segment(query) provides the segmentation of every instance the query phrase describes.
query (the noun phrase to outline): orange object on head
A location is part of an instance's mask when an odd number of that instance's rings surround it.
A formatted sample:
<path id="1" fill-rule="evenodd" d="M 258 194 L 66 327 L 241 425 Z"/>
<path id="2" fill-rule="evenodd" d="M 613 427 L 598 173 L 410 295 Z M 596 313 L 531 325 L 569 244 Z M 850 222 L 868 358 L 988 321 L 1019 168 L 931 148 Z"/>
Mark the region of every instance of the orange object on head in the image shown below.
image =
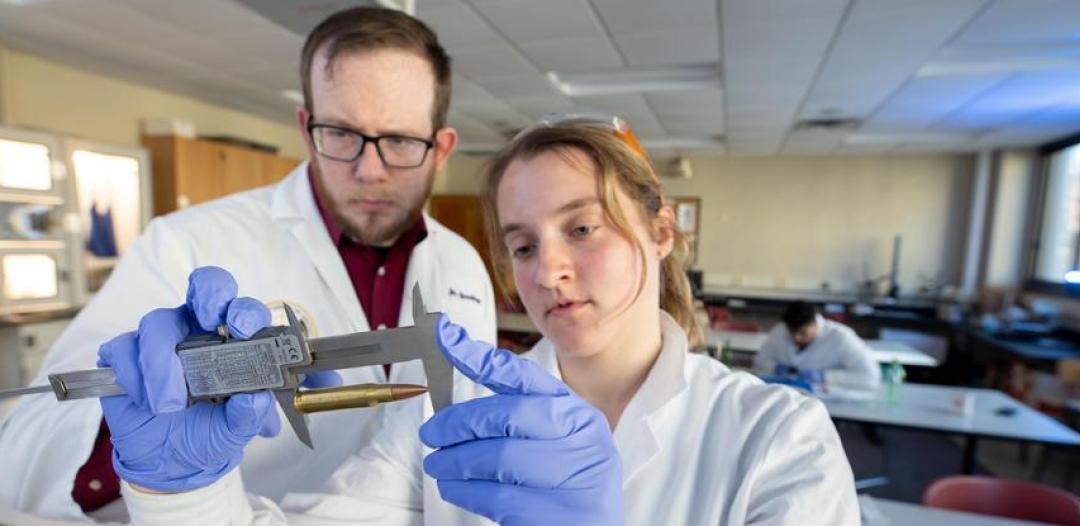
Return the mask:
<path id="1" fill-rule="evenodd" d="M 536 125 L 527 128 L 518 133 L 515 139 L 538 127 L 585 126 L 593 126 L 606 128 L 611 130 L 626 144 L 646 161 L 652 173 L 654 179 L 659 180 L 651 160 L 627 121 L 617 116 L 611 115 L 587 114 L 549 114 L 541 118 Z"/>

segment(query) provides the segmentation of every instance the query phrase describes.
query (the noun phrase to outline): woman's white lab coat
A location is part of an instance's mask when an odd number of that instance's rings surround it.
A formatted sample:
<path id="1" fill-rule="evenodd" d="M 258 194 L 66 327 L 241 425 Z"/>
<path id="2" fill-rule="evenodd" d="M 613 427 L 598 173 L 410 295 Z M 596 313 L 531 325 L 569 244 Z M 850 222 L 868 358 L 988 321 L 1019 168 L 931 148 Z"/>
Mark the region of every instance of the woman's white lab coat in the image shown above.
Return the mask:
<path id="1" fill-rule="evenodd" d="M 688 353 L 686 335 L 669 316 L 663 313 L 663 348 L 649 375 L 622 415 L 613 435 L 622 460 L 626 524 L 730 525 L 757 524 L 782 525 L 858 525 L 859 514 L 852 474 L 832 422 L 820 402 L 783 386 L 766 385 L 752 375 L 730 372 L 723 364 L 701 355 Z M 422 456 L 430 451 L 420 444 L 417 433 L 423 404 L 414 403 L 386 415 L 390 420 L 367 450 L 349 460 L 328 482 L 322 494 L 289 495 L 279 508 L 269 501 L 252 496 L 245 499 L 239 477 L 231 475 L 206 488 L 188 494 L 164 496 L 141 494 L 123 488 L 135 517 L 148 523 L 221 524 L 269 524 L 287 521 L 291 524 L 386 524 L 475 525 L 492 523 L 441 501 L 434 480 L 421 473 Z M 560 375 L 552 345 L 544 339 L 527 354 L 556 376 Z"/>
<path id="2" fill-rule="evenodd" d="M 129 248 L 108 282 L 86 306 L 52 348 L 34 384 L 47 383 L 45 374 L 94 367 L 99 346 L 110 338 L 137 327 L 140 316 L 155 308 L 183 304 L 189 271 L 199 266 L 217 265 L 234 274 L 241 294 L 278 306 L 283 300 L 295 307 L 313 337 L 370 330 L 341 259 L 315 206 L 305 163 L 277 185 L 238 194 L 153 220 L 145 233 Z M 0 504 L 51 518 L 75 520 L 86 518 L 70 496 L 76 471 L 88 459 L 103 415 L 96 399 L 60 403 L 49 396 L 24 397 L 0 428 L 0 451 L 3 475 L 0 479 Z M 316 451 L 306 448 L 286 424 L 274 439 L 257 438 L 248 447 L 240 470 L 248 489 L 278 500 L 287 492 L 316 491 L 341 463 L 371 439 L 381 410 L 355 410 L 314 415 L 308 420 Z M 428 236 L 415 247 L 407 268 L 405 292 L 418 280 L 428 309 L 446 312 L 480 340 L 495 341 L 495 311 L 492 287 L 478 253 L 463 239 L 425 215 Z M 387 382 L 381 366 L 342 371 L 346 383 Z M 391 382 L 425 383 L 419 361 L 393 367 Z M 411 324 L 411 296 L 405 293 L 400 313 L 401 326 Z"/>

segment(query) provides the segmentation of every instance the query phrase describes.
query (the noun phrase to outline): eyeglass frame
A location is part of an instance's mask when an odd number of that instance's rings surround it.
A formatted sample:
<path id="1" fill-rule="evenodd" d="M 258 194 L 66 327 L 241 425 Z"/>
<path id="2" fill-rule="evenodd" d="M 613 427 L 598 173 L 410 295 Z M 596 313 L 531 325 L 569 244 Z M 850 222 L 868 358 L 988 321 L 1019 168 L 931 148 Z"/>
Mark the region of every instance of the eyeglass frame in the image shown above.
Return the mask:
<path id="1" fill-rule="evenodd" d="M 342 126 L 316 123 L 313 118 L 309 117 L 306 128 L 315 150 L 319 154 L 329 159 L 342 162 L 353 162 L 360 158 L 368 143 L 374 143 L 377 155 L 382 163 L 389 168 L 406 169 L 417 168 L 423 165 L 426 161 L 429 153 L 436 143 L 435 138 L 439 130 L 433 132 L 430 139 L 425 139 L 398 134 L 384 135 L 368 135 L 357 130 Z M 315 128 L 322 128 L 345 131 L 361 138 L 360 145 L 352 159 L 345 159 L 329 155 L 320 150 L 319 142 L 314 137 Z M 385 138 L 393 138 L 414 140 L 422 143 L 426 146 L 419 162 L 414 165 L 396 165 L 388 163 L 384 155 L 379 141 Z"/>

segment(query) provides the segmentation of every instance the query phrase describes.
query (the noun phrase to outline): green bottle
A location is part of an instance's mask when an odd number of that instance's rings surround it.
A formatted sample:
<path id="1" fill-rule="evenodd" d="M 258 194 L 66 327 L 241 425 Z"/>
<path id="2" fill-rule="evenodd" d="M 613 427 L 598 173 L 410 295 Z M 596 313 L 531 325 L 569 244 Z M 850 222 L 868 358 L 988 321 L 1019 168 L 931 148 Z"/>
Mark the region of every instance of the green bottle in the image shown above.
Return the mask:
<path id="1" fill-rule="evenodd" d="M 730 342 L 730 339 L 724 341 L 720 354 L 720 361 L 724 364 L 730 367 L 734 365 L 733 349 Z"/>
<path id="2" fill-rule="evenodd" d="M 887 405 L 896 405 L 902 400 L 902 386 L 906 376 L 906 372 L 898 360 L 894 359 L 890 364 L 886 366 L 883 377 L 883 381 L 885 385 L 885 400 Z"/>

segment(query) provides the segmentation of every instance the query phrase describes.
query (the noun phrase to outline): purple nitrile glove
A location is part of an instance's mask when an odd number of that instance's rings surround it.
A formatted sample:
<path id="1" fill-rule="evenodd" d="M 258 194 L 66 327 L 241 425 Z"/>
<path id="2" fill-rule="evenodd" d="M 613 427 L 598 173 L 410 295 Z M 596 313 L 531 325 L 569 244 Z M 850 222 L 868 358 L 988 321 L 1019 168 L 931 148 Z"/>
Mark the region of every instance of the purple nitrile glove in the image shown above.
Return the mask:
<path id="1" fill-rule="evenodd" d="M 469 378 L 497 394 L 452 405 L 432 417 L 419 429 L 422 442 L 438 450 L 425 457 L 424 471 L 437 480 L 442 499 L 504 525 L 553 524 L 623 524 L 621 461 L 604 415 L 570 391 L 567 386 L 534 363 L 486 343 L 470 340 L 465 330 L 442 316 L 437 325 L 436 339 L 446 359 Z"/>
<path id="2" fill-rule="evenodd" d="M 225 323 L 233 337 L 245 340 L 270 324 L 270 313 L 263 304 L 251 298 L 237 298 L 237 283 L 227 271 L 214 267 L 201 267 L 190 273 L 186 304 L 179 307 L 153 310 L 142 318 L 137 331 L 123 334 L 104 344 L 99 350 L 99 366 L 113 368 L 118 382 L 127 394 L 101 398 L 104 415 L 112 436 L 114 469 L 121 478 L 144 488 L 166 492 L 187 491 L 212 484 L 240 463 L 245 445 L 255 436 L 273 437 L 279 433 L 281 425 L 273 396 L 268 392 L 233 394 L 224 404 L 201 401 L 189 406 L 183 370 L 174 348 L 191 333 L 212 332 Z M 330 384 L 337 373 L 314 378 Z"/>

